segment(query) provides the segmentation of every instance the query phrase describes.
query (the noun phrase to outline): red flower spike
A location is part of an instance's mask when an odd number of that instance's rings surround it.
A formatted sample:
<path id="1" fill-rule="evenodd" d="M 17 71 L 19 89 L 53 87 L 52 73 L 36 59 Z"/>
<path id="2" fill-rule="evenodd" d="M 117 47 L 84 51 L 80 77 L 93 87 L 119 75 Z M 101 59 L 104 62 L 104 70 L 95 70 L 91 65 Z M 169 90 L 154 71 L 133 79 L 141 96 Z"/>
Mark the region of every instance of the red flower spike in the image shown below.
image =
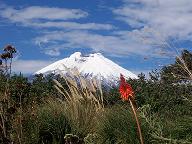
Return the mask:
<path id="1" fill-rule="evenodd" d="M 125 79 L 123 75 L 121 73 L 120 75 L 120 82 L 119 91 L 121 94 L 121 96 L 122 100 L 127 101 L 129 101 L 133 112 L 134 114 L 138 129 L 140 141 L 141 144 L 144 144 L 141 130 L 139 122 L 137 116 L 136 111 L 132 102 L 132 98 L 131 100 L 130 97 L 133 97 L 134 93 L 132 88 L 131 85 L 128 84 Z"/>
<path id="2" fill-rule="evenodd" d="M 134 93 L 132 88 L 130 84 L 127 83 L 123 75 L 121 73 L 120 76 L 120 82 L 119 91 L 121 95 L 121 99 L 125 101 L 129 100 L 130 96 L 133 97 Z"/>

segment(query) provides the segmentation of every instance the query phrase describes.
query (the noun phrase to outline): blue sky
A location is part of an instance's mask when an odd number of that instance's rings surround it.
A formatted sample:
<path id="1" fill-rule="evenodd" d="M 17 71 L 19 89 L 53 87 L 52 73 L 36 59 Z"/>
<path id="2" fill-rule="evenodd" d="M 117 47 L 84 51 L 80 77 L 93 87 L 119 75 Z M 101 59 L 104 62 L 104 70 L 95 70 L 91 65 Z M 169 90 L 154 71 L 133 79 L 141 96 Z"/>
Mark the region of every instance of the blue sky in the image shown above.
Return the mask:
<path id="1" fill-rule="evenodd" d="M 18 53 L 14 61 L 13 71 L 17 73 L 21 72 L 25 74 L 29 74 L 34 72 L 57 60 L 69 56 L 77 50 L 85 54 L 96 52 L 100 52 L 105 56 L 127 69 L 132 71 L 137 74 L 141 72 L 147 73 L 153 69 L 159 69 L 164 65 L 173 62 L 175 56 L 183 49 L 190 49 L 192 45 L 192 0 L 53 0 L 4 0 L 0 0 L 0 46 L 2 47 L 9 43 L 17 47 Z"/>

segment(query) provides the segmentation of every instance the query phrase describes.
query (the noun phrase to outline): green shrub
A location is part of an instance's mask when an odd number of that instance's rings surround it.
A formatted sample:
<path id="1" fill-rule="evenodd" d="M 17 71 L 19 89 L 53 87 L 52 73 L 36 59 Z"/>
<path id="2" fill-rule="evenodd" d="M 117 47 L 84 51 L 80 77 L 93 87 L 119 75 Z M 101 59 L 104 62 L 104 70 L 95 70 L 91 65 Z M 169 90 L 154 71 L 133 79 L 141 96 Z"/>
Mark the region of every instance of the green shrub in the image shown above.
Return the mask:
<path id="1" fill-rule="evenodd" d="M 115 105 L 111 107 L 106 109 L 103 114 L 103 115 L 99 121 L 97 132 L 99 139 L 98 138 L 98 143 L 103 144 L 109 143 L 110 144 L 139 144 L 139 136 L 137 133 L 137 126 L 134 117 L 130 108 L 128 104 L 124 105 Z M 145 144 L 149 140 L 148 131 L 147 127 L 144 127 L 146 126 L 142 124 L 142 132 L 144 135 Z"/>
<path id="2" fill-rule="evenodd" d="M 37 115 L 33 119 L 29 119 L 27 125 L 28 123 L 28 131 L 26 131 L 28 142 L 29 143 L 53 143 L 63 143 L 65 134 L 67 134 L 71 132 L 71 128 L 69 123 L 65 115 L 65 109 L 66 111 L 65 104 L 64 106 L 61 102 L 53 100 L 49 100 L 48 102 L 38 107 L 37 111 Z"/>

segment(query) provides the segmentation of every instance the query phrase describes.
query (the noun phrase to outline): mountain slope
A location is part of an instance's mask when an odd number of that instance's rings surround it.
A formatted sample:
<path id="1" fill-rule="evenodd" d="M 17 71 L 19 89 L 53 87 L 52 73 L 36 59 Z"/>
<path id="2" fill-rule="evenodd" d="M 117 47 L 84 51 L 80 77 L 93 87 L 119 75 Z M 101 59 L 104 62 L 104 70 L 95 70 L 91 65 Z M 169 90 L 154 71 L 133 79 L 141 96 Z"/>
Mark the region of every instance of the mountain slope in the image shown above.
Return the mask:
<path id="1" fill-rule="evenodd" d="M 39 73 L 46 74 L 53 73 L 58 74 L 65 73 L 67 72 L 66 68 L 71 69 L 77 68 L 78 71 L 84 76 L 95 77 L 99 77 L 108 81 L 118 80 L 120 75 L 120 73 L 124 75 L 126 77 L 134 79 L 137 79 L 137 76 L 131 72 L 121 67 L 105 57 L 99 53 L 91 54 L 88 56 L 81 56 L 83 55 L 79 52 L 76 52 L 69 57 L 58 61 L 36 72 L 36 74 L 41 74 Z"/>

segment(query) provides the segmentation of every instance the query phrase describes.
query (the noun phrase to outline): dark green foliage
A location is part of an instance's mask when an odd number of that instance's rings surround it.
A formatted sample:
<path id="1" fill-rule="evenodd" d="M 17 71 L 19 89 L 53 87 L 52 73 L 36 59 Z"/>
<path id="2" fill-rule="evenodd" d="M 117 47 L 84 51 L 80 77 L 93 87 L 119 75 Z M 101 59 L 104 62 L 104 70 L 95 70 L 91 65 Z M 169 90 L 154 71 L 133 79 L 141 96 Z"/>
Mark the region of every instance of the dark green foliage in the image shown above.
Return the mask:
<path id="1" fill-rule="evenodd" d="M 46 98 L 52 96 L 52 95 L 55 91 L 55 89 L 53 87 L 53 83 L 52 78 L 53 80 L 53 75 L 50 75 L 44 76 L 41 74 L 37 75 L 35 75 L 31 84 L 30 91 L 30 96 L 36 100 L 38 104 L 39 103 L 40 103 Z"/>
<path id="2" fill-rule="evenodd" d="M 165 117 L 162 120 L 163 124 L 163 128 L 164 126 L 165 128 L 163 132 L 165 136 L 166 134 L 167 136 L 171 135 L 172 138 L 176 139 L 180 139 L 187 140 L 192 142 L 192 133 L 191 135 L 192 127 L 192 116 L 187 116 L 183 115 L 185 116 L 180 117 L 182 116 L 173 119 Z"/>
<path id="3" fill-rule="evenodd" d="M 1 125 L 5 125 L 4 129 L 6 130 L 6 137 L 4 136 L 2 128 L 0 131 L 0 141 L 4 141 L 3 144 L 7 141 L 11 142 L 12 140 L 18 144 L 20 140 L 25 141 L 24 134 L 28 129 L 33 127 L 37 128 L 36 125 L 32 125 L 32 124 L 29 119 L 32 115 L 36 114 L 33 109 L 37 106 L 35 105 L 43 104 L 48 97 L 53 97 L 53 93 L 56 99 L 56 97 L 57 93 L 53 86 L 52 78 L 54 78 L 50 75 L 44 77 L 40 75 L 35 77 L 34 78 L 32 82 L 29 82 L 28 78 L 27 78 L 20 74 L 21 75 L 14 75 L 10 77 L 9 77 L 3 72 L 1 73 L 0 74 L 0 98 L 1 102 L 0 102 L 2 109 L 0 110 L 2 115 L 0 123 Z M 33 139 L 34 135 L 35 134 L 31 133 L 32 135 L 31 140 Z M 31 124 L 29 128 L 27 123 L 31 123 Z M 28 131 L 29 134 L 32 131 Z"/>
<path id="4" fill-rule="evenodd" d="M 106 109 L 103 115 L 99 121 L 98 130 L 97 128 L 98 140 L 98 144 L 120 144 L 139 144 L 139 136 L 137 132 L 137 126 L 135 121 L 134 116 L 128 102 L 121 105 L 115 105 L 111 107 Z M 149 143 L 151 138 L 150 139 L 149 131 L 150 133 L 150 128 L 145 124 L 144 123 L 140 126 L 142 126 L 142 132 L 144 137 L 145 143 Z M 141 123 L 144 122 L 143 120 Z M 140 121 L 142 120 L 141 118 Z"/>
<path id="5" fill-rule="evenodd" d="M 63 144 L 64 142 L 64 138 L 65 134 L 67 134 L 71 132 L 71 128 L 69 123 L 65 115 L 65 109 L 62 104 L 59 103 L 52 100 L 42 105 L 37 107 L 36 114 L 34 115 L 28 115 L 27 121 L 25 124 L 26 129 L 25 133 L 26 135 L 26 139 L 27 143 L 32 143 L 30 144 L 37 143 L 42 144 L 44 143 L 49 144 L 54 143 L 59 144 Z"/>
<path id="6" fill-rule="evenodd" d="M 136 80 L 133 85 L 134 89 L 138 92 L 135 93 L 136 101 L 139 107 L 140 106 L 147 104 L 149 104 L 152 106 L 152 110 L 155 112 L 161 112 L 165 114 L 166 113 L 170 111 L 172 111 L 175 115 L 190 114 L 189 111 L 190 108 L 192 111 L 192 107 L 187 107 L 191 104 L 189 102 L 184 99 L 186 98 L 190 98 L 191 96 L 192 86 L 190 85 L 179 85 L 165 84 L 158 82 L 150 82 L 150 81 L 142 83 L 142 84 Z M 137 88 L 137 82 L 139 83 L 138 86 L 140 87 L 140 91 L 136 90 Z"/>
<path id="7" fill-rule="evenodd" d="M 105 92 L 104 95 L 104 102 L 106 106 L 111 105 L 117 104 L 118 103 L 122 103 L 122 100 L 120 98 L 120 94 L 117 87 L 112 88 L 109 92 Z"/>
<path id="8" fill-rule="evenodd" d="M 125 108 L 124 106 L 124 108 L 120 106 L 114 106 L 107 110 L 106 111 L 103 118 L 101 120 L 100 124 L 98 128 L 98 132 L 100 139 L 101 142 L 99 143 L 112 143 L 110 144 L 121 143 L 134 144 L 138 143 L 139 144 L 139 140 L 137 138 L 136 126 L 134 120 L 134 119 L 130 110 L 131 109 L 127 107 Z"/>
<path id="9" fill-rule="evenodd" d="M 15 106 L 18 106 L 21 102 L 23 105 L 29 103 L 28 101 L 30 101 L 29 92 L 30 82 L 29 84 L 28 79 L 20 74 L 19 76 L 15 75 L 10 78 L 8 82 L 9 82 L 10 87 L 9 88 L 11 98 L 15 104 Z"/>

